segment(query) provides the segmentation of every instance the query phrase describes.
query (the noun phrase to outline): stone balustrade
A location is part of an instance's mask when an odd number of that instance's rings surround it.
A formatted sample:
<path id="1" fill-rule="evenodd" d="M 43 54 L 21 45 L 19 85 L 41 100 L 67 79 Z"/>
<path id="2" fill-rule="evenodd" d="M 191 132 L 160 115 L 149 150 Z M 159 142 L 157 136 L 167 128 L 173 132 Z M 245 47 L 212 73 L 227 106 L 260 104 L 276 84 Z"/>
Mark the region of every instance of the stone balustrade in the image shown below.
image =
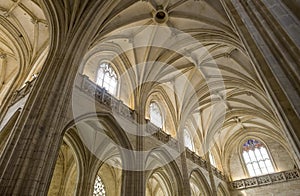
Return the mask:
<path id="1" fill-rule="evenodd" d="M 230 183 L 231 184 L 231 188 L 236 189 L 243 189 L 257 187 L 265 185 L 268 185 L 276 183 L 284 182 L 292 180 L 296 180 L 300 179 L 300 170 L 298 169 L 293 169 L 295 170 L 284 171 L 270 174 L 259 176 L 254 177 L 245 179 L 237 180 Z"/>
<path id="2" fill-rule="evenodd" d="M 210 164 L 205 160 L 194 152 L 187 148 L 186 149 L 186 154 L 187 158 L 191 160 L 193 162 L 206 170 L 208 170 L 210 166 L 211 167 L 213 174 L 217 177 L 222 180 L 227 181 L 227 179 L 225 175 L 219 170 L 217 168 Z"/>
<path id="3" fill-rule="evenodd" d="M 87 76 L 83 75 L 79 75 L 76 80 L 76 86 L 80 88 L 80 90 L 84 92 L 89 95 L 94 97 L 96 101 L 104 105 L 109 106 L 107 107 L 113 111 L 111 112 L 116 112 L 122 116 L 130 120 L 136 120 L 135 116 L 135 112 L 127 106 L 120 100 L 109 94 L 106 90 L 107 89 L 102 88 L 89 79 Z"/>
<path id="4" fill-rule="evenodd" d="M 212 165 L 210 165 L 212 169 L 213 174 L 220 179 L 225 181 L 229 181 L 228 180 L 224 174 L 222 172 Z"/>

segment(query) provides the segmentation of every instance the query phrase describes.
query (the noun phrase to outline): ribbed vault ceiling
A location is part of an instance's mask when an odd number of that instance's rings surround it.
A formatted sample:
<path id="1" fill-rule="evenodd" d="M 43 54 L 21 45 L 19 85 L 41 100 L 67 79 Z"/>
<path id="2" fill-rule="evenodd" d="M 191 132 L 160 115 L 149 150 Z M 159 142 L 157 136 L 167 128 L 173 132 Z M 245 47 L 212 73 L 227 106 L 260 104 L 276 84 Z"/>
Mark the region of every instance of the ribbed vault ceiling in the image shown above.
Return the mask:
<path id="1" fill-rule="evenodd" d="M 281 125 L 273 110 L 269 99 L 241 42 L 218 0 L 207 1 L 199 0 L 149 0 L 130 3 L 121 0 L 110 13 L 106 13 L 107 18 L 97 33 L 84 63 L 96 65 L 103 59 L 110 60 L 115 64 L 128 89 L 134 89 L 129 97 L 126 93 L 120 94 L 120 99 L 135 109 L 141 105 L 145 105 L 149 96 L 156 97 L 162 99 L 172 127 L 171 134 L 188 125 L 198 149 L 203 149 L 213 144 L 217 145 L 220 154 L 224 153 L 226 147 L 231 144 L 238 135 L 258 132 L 282 139 L 280 135 Z M 13 85 L 16 88 L 38 70 L 49 44 L 49 32 L 45 15 L 35 0 L 0 0 L 0 52 L 1 56 L 0 69 L 0 105 L 6 95 L 7 89 Z M 70 1 L 66 8 L 66 16 L 74 18 L 71 12 L 73 6 L 74 10 L 81 1 Z M 167 17 L 164 22 L 159 23 L 154 18 L 158 10 L 164 10 Z M 83 72 L 90 76 L 95 75 L 95 70 L 90 69 L 94 66 L 88 66 Z"/>
<path id="2" fill-rule="evenodd" d="M 278 133 L 281 129 L 280 124 L 272 108 L 270 101 L 242 44 L 225 13 L 219 1 L 169 0 L 152 0 L 150 1 L 138 1 L 132 5 L 121 8 L 115 9 L 99 32 L 88 56 L 87 64 L 97 64 L 104 59 L 109 59 L 115 64 L 118 70 L 132 89 L 134 100 L 130 100 L 121 94 L 120 98 L 134 108 L 147 102 L 147 97 L 158 94 L 157 99 L 164 99 L 164 107 L 168 107 L 167 111 L 173 123 L 173 127 L 177 131 L 184 126 L 188 126 L 199 149 L 205 148 L 216 143 L 221 154 L 225 151 L 224 147 L 231 143 L 238 134 L 251 134 L 258 131 L 264 134 L 277 136 L 281 139 Z M 165 22 L 157 23 L 154 16 L 161 9 L 166 11 L 168 17 Z M 95 68 L 89 68 L 83 71 L 93 79 L 95 75 Z"/>
<path id="3" fill-rule="evenodd" d="M 37 1 L 25 0 L 0 0 L 0 53 L 1 57 L 0 62 L 0 107 L 5 98 L 9 96 L 8 91 L 10 88 L 15 89 L 20 87 L 25 81 L 30 79 L 32 74 L 36 74 L 39 70 L 38 66 L 41 64 L 40 62 L 45 55 L 45 51 L 49 44 L 49 34 L 48 25 L 44 14 L 42 10 L 36 2 Z"/>

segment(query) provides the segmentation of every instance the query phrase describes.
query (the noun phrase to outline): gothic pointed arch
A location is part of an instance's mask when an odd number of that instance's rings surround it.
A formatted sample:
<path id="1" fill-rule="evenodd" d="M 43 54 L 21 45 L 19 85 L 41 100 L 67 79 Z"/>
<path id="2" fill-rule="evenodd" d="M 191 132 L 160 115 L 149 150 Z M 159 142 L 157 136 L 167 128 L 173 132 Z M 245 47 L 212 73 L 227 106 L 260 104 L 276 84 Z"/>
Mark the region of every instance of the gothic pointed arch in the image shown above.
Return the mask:
<path id="1" fill-rule="evenodd" d="M 161 149 L 154 149 L 150 151 L 146 157 L 145 165 L 146 173 L 146 195 L 149 195 L 157 193 L 175 196 L 179 196 L 183 194 L 183 179 L 177 164 L 172 156 L 165 150 L 160 148 Z"/>
<path id="2" fill-rule="evenodd" d="M 80 168 L 82 163 L 80 160 L 80 152 L 78 152 L 79 146 L 74 143 L 74 138 L 68 136 L 64 138 L 60 147 L 57 159 L 55 163 L 55 166 L 48 193 L 49 196 L 62 195 L 73 195 L 79 192 L 78 188 L 78 184 L 80 184 L 80 176 L 82 173 Z"/>
<path id="3" fill-rule="evenodd" d="M 147 98 L 146 96 L 145 105 L 145 114 L 146 118 L 150 120 L 151 123 L 151 113 L 154 118 L 152 120 L 154 125 L 157 126 L 167 133 L 176 138 L 177 138 L 176 128 L 175 123 L 176 119 L 176 115 L 174 109 L 173 103 L 172 102 L 162 87 L 155 87 L 156 90 L 152 89 L 151 89 L 150 93 Z"/>
<path id="4" fill-rule="evenodd" d="M 190 174 L 190 179 L 189 179 L 191 190 L 191 195 L 195 196 L 198 195 L 205 195 L 209 196 L 212 195 L 212 192 L 208 183 L 205 177 L 199 169 L 194 169 Z"/>
<path id="5" fill-rule="evenodd" d="M 103 0 L 0 0 L 0 195 L 47 195 L 112 195 L 198 195 L 211 195 L 250 194 L 255 190 L 276 194 L 280 191 L 293 195 L 298 191 L 300 156 L 299 150 L 300 76 L 299 64 L 300 42 L 297 35 L 300 19 L 293 16 L 299 7 L 285 0 L 277 1 L 263 0 L 259 1 L 227 0 Z"/>
<path id="6" fill-rule="evenodd" d="M 248 176 L 252 177 L 275 172 L 275 169 L 271 154 L 270 154 L 269 150 L 264 143 L 257 139 L 249 138 L 243 143 L 241 151 L 241 155 L 244 162 L 244 165 L 248 174 Z"/>
<path id="7" fill-rule="evenodd" d="M 100 192 L 105 192 L 112 195 L 119 194 L 126 184 L 131 182 L 131 179 L 125 175 L 126 167 L 131 166 L 133 167 L 133 158 L 131 154 L 131 145 L 124 131 L 112 117 L 111 114 L 103 112 L 95 114 L 87 114 L 76 119 L 68 124 L 63 132 L 64 134 L 64 140 L 63 145 L 66 141 L 72 147 L 77 165 L 77 172 L 78 178 L 76 182 L 76 187 L 73 187 L 72 191 L 77 194 L 86 195 L 92 195 L 94 191 L 100 194 Z M 54 175 L 52 184 L 60 180 Z M 103 187 L 99 184 L 94 184 L 101 181 L 103 183 Z M 57 161 L 57 165 L 61 164 L 59 158 Z M 55 194 L 52 190 L 50 194 Z M 70 181 L 75 181 L 70 178 Z"/>
<path id="8" fill-rule="evenodd" d="M 251 127 L 248 131 L 237 132 L 230 137 L 228 139 L 225 144 L 223 148 L 228 150 L 221 152 L 221 160 L 224 172 L 228 174 L 230 178 L 235 180 L 249 177 L 249 175 L 244 162 L 242 155 L 242 147 L 245 142 L 249 139 L 255 139 L 263 142 L 264 145 L 269 149 L 271 161 L 274 167 L 275 171 L 279 171 L 276 169 L 280 168 L 280 170 L 289 170 L 294 168 L 295 162 L 291 153 L 290 149 L 287 145 L 286 141 L 280 134 L 275 132 L 272 134 L 268 131 L 255 128 Z M 272 156 L 272 155 L 277 153 L 279 149 L 282 152 L 280 157 Z M 285 162 L 285 164 L 281 163 Z"/>

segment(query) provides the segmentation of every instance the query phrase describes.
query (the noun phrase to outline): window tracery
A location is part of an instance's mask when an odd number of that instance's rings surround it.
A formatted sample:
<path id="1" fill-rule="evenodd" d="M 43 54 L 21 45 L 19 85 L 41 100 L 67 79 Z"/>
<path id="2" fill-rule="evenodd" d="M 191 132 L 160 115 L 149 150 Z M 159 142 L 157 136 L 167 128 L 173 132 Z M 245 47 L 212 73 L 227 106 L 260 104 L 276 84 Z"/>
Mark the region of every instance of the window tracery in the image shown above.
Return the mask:
<path id="1" fill-rule="evenodd" d="M 118 78 L 116 73 L 111 64 L 107 63 L 108 62 L 104 62 L 100 64 L 97 71 L 96 83 L 101 87 L 105 88 L 110 94 L 115 95 L 116 95 L 117 91 L 118 82 Z"/>
<path id="2" fill-rule="evenodd" d="M 103 183 L 99 175 L 97 175 L 94 186 L 93 196 L 103 196 L 107 195 L 105 193 L 105 188 Z"/>
<path id="3" fill-rule="evenodd" d="M 260 141 L 253 139 L 249 139 L 251 140 L 247 140 L 247 142 L 243 144 L 243 153 L 242 153 L 244 161 L 250 177 L 266 174 L 274 172 L 274 169 L 268 153 L 266 147 Z"/>

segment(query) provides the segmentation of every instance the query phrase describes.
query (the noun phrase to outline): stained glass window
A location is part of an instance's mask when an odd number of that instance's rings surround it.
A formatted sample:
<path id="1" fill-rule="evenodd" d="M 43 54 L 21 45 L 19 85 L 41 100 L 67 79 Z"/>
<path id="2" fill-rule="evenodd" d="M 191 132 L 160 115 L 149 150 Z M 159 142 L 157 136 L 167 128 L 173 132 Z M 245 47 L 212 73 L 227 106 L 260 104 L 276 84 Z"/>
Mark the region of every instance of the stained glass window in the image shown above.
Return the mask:
<path id="1" fill-rule="evenodd" d="M 151 122 L 155 125 L 160 128 L 162 128 L 163 122 L 162 114 L 160 109 L 157 103 L 153 102 L 150 105 L 150 122 Z"/>
<path id="2" fill-rule="evenodd" d="M 105 63 L 101 63 L 98 68 L 96 81 L 97 85 L 98 85 L 106 89 L 110 94 L 115 95 L 116 95 L 118 82 L 118 78 L 116 73 L 115 71 L 109 63 L 103 62 Z"/>
<path id="3" fill-rule="evenodd" d="M 184 143 L 186 147 L 193 151 L 194 151 L 194 146 L 192 138 L 190 134 L 187 129 L 184 129 Z"/>
<path id="4" fill-rule="evenodd" d="M 105 188 L 103 183 L 100 177 L 97 175 L 94 186 L 93 196 L 105 196 Z"/>
<path id="5" fill-rule="evenodd" d="M 243 158 L 250 176 L 251 177 L 266 174 L 274 172 L 274 169 L 272 163 L 268 154 L 267 150 L 261 142 L 253 139 L 249 139 L 244 145 L 243 143 Z"/>

